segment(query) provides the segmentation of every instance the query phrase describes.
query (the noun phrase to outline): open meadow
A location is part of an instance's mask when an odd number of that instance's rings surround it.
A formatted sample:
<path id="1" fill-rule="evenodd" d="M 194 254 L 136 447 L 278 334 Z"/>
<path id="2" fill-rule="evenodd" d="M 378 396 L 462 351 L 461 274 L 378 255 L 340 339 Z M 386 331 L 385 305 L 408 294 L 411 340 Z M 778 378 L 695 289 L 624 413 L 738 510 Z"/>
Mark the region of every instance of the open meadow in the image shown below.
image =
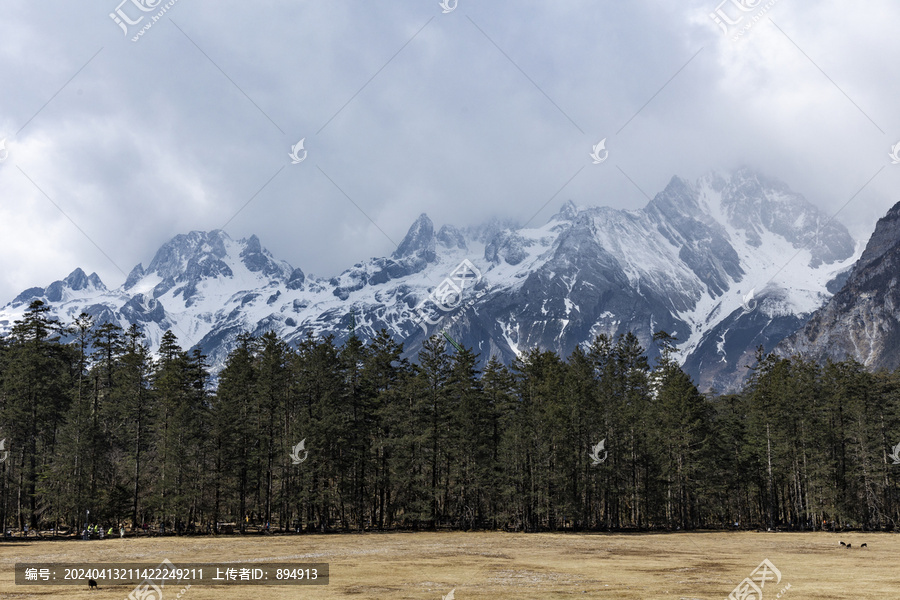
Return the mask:
<path id="1" fill-rule="evenodd" d="M 894 599 L 900 595 L 900 578 L 895 557 L 900 553 L 900 536 L 880 533 L 779 533 L 713 532 L 653 534 L 450 533 L 387 533 L 252 537 L 247 536 L 134 538 L 81 541 L 0 541 L 0 599 L 54 598 L 126 598 L 134 586 L 105 586 L 91 592 L 87 586 L 27 586 L 14 584 L 15 562 L 158 563 L 167 558 L 175 564 L 194 562 L 329 562 L 331 582 L 326 586 L 231 586 L 195 585 L 180 594 L 184 600 L 377 598 L 439 600 L 454 590 L 454 600 L 513 598 L 520 599 L 604 598 L 620 600 L 673 599 L 723 599 L 767 558 L 780 573 L 781 581 L 769 580 L 763 591 L 763 599 Z M 174 599 L 183 588 L 168 586 L 162 600 Z M 853 544 L 850 550 L 839 545 L 840 540 Z"/>

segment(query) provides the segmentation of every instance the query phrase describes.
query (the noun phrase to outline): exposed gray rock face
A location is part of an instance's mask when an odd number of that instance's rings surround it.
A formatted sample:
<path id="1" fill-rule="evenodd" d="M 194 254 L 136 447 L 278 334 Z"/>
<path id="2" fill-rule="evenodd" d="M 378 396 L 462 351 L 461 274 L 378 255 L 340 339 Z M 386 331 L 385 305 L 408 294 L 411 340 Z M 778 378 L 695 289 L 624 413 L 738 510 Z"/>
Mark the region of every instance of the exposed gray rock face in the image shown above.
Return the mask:
<path id="1" fill-rule="evenodd" d="M 777 352 L 783 355 L 799 354 L 817 361 L 854 359 L 872 369 L 896 369 L 900 364 L 900 269 L 900 202 L 879 221 L 863 253 L 841 289 L 820 309 L 816 311 L 802 329 L 786 338 L 777 348 Z"/>
<path id="2" fill-rule="evenodd" d="M 452 225 L 444 225 L 441 228 L 436 237 L 437 242 L 447 248 L 456 248 L 466 250 L 467 246 L 465 239 L 461 231 Z"/>
<path id="3" fill-rule="evenodd" d="M 431 220 L 427 215 L 422 213 L 410 228 L 406 235 L 392 255 L 395 260 L 400 260 L 413 257 L 419 258 L 427 262 L 432 262 L 436 259 L 435 238 L 433 224 Z"/>

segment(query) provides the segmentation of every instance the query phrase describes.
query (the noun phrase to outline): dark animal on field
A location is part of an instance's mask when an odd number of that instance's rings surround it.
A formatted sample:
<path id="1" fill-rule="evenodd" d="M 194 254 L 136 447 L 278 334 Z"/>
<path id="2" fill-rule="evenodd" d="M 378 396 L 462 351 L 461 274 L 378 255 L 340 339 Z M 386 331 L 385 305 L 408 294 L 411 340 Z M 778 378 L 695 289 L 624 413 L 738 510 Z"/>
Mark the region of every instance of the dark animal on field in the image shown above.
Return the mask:
<path id="1" fill-rule="evenodd" d="M 867 543 L 862 543 L 860 547 L 862 548 L 865 547 L 867 548 Z"/>
<path id="2" fill-rule="evenodd" d="M 846 546 L 847 544 L 842 541 L 839 542 L 841 546 Z"/>
<path id="3" fill-rule="evenodd" d="M 845 546 L 849 549 L 851 548 L 852 544 L 849 543 Z"/>
<path id="4" fill-rule="evenodd" d="M 94 590 L 92 589 L 97 588 L 99 589 L 97 582 L 93 579 L 92 578 L 88 580 L 89 589 Z"/>

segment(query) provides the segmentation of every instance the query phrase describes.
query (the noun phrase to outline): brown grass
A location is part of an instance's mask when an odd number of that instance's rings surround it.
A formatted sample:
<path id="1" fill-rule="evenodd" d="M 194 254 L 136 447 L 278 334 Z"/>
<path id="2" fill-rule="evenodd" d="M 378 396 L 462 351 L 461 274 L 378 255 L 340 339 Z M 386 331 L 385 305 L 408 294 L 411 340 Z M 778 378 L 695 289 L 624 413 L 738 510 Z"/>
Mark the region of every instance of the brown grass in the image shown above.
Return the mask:
<path id="1" fill-rule="evenodd" d="M 282 536 L 271 537 L 141 538 L 54 542 L 0 542 L 0 598 L 126 598 L 132 586 L 105 587 L 93 592 L 79 586 L 15 586 L 13 569 L 15 562 L 159 562 L 168 557 L 173 563 L 246 561 L 330 563 L 330 586 L 194 586 L 183 595 L 183 600 L 268 599 L 438 599 L 455 588 L 455 600 L 516 598 L 520 599 L 595 598 L 622 600 L 724 598 L 767 557 L 783 573 L 781 584 L 767 584 L 762 600 L 774 600 L 781 589 L 790 584 L 782 599 L 895 599 L 900 597 L 900 536 L 889 534 L 853 534 L 715 533 L 626 534 L 413 533 Z M 838 545 L 839 539 L 854 544 L 850 551 Z M 857 547 L 867 541 L 868 549 Z"/>

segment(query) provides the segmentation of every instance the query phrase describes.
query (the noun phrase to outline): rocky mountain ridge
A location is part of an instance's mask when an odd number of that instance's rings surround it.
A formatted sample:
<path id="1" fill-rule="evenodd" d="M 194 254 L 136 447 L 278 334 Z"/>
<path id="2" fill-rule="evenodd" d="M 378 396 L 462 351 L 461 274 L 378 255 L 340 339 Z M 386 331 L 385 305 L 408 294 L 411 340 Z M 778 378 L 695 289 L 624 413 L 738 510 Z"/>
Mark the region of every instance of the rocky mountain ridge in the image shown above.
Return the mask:
<path id="1" fill-rule="evenodd" d="M 255 236 L 235 241 L 221 230 L 178 235 L 161 247 L 146 268 L 138 264 L 119 288 L 108 290 L 95 274 L 88 276 L 80 269 L 44 288 L 29 288 L 0 310 L 0 330 L 8 330 L 33 299 L 43 299 L 61 321 L 70 322 L 81 312 L 126 326 L 137 322 L 155 350 L 164 331 L 171 328 L 185 347 L 199 346 L 208 356 L 214 370 L 221 368 L 239 333 L 274 330 L 291 343 L 311 334 L 347 339 L 352 314 L 357 336 L 368 338 L 384 328 L 414 357 L 425 337 L 445 329 L 457 341 L 478 351 L 484 360 L 495 354 L 508 363 L 526 349 L 537 346 L 567 355 L 597 335 L 634 331 L 653 357 L 652 332 L 663 329 L 678 337 L 686 370 L 706 389 L 734 387 L 744 374 L 743 365 L 759 343 L 770 349 L 802 325 L 831 295 L 829 289 L 856 261 L 856 247 L 847 230 L 783 184 L 744 168 L 731 174 L 711 173 L 692 183 L 676 177 L 641 210 L 623 210 L 594 206 L 580 207 L 569 201 L 543 226 L 523 228 L 502 222 L 463 229 L 446 224 L 437 231 L 428 215 L 419 216 L 391 256 L 368 259 L 329 279 L 310 275 L 271 255 Z M 743 306 L 748 293 L 754 296 L 754 311 Z"/>

